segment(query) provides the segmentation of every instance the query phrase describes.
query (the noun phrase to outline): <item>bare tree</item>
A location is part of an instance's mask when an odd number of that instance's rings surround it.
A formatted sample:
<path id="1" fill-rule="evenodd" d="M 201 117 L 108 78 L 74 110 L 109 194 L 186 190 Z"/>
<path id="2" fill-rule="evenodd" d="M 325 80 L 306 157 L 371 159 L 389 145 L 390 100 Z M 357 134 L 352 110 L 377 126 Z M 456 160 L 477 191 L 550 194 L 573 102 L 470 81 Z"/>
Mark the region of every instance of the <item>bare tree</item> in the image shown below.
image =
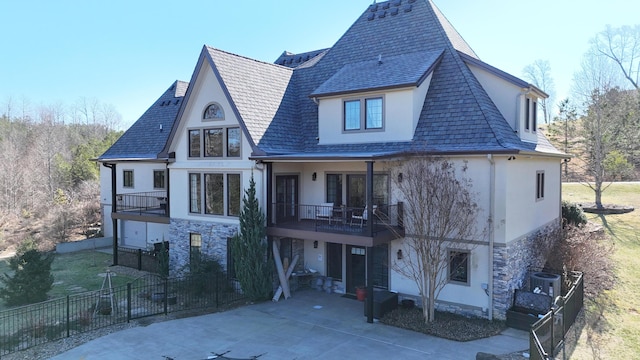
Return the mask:
<path id="1" fill-rule="evenodd" d="M 549 61 L 538 59 L 532 64 L 528 65 L 523 69 L 524 77 L 534 85 L 547 93 L 548 97 L 541 99 L 540 104 L 544 119 L 546 124 L 550 123 L 551 119 L 551 109 L 553 105 L 555 96 L 555 86 L 553 78 L 551 76 L 551 67 Z"/>
<path id="2" fill-rule="evenodd" d="M 395 187 L 404 201 L 405 233 L 403 244 L 403 258 L 393 262 L 392 267 L 396 272 L 414 281 L 420 293 L 425 322 L 433 322 L 435 313 L 435 303 L 441 291 L 449 281 L 448 271 L 455 272 L 462 269 L 449 267 L 456 264 L 450 257 L 452 253 L 463 254 L 463 258 L 458 258 L 460 267 L 465 262 L 469 265 L 471 252 L 480 238 L 484 236 L 484 229 L 479 229 L 479 209 L 472 194 L 471 181 L 465 175 L 467 168 L 466 163 L 458 169 L 452 161 L 431 157 L 416 157 L 400 161 L 392 169 L 392 177 Z"/>
<path id="3" fill-rule="evenodd" d="M 592 46 L 597 54 L 601 55 L 613 62 L 622 73 L 625 79 L 636 89 L 640 89 L 639 79 L 640 73 L 640 25 L 630 26 L 624 26 L 617 28 L 613 28 L 608 25 L 605 30 L 598 34 L 592 41 Z"/>

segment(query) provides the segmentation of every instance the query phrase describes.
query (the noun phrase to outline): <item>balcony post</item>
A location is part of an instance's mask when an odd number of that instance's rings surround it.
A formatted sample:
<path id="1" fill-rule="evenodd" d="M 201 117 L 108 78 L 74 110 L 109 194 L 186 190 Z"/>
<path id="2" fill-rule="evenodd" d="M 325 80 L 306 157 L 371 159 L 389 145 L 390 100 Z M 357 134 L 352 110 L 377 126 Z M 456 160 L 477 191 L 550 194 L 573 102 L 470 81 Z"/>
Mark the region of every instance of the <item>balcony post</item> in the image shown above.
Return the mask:
<path id="1" fill-rule="evenodd" d="M 273 181 L 273 176 L 272 163 L 267 161 L 266 166 L 266 202 L 265 206 L 266 210 L 267 227 L 273 226 L 273 195 L 272 191 L 273 187 L 272 183 Z"/>
<path id="2" fill-rule="evenodd" d="M 367 168 L 366 181 L 366 209 L 367 213 L 366 232 L 367 236 L 373 237 L 373 232 L 374 228 L 373 223 L 374 223 L 373 212 L 373 161 L 366 161 Z"/>

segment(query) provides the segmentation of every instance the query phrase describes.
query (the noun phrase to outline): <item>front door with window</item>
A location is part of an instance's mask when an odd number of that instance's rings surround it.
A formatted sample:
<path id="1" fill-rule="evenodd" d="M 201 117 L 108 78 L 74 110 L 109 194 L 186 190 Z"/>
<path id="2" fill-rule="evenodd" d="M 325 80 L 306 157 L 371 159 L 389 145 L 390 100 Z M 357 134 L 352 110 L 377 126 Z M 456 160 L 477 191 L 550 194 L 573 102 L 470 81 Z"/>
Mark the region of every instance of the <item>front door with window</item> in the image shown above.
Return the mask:
<path id="1" fill-rule="evenodd" d="M 355 287 L 366 286 L 366 248 L 357 246 L 347 245 L 346 252 L 347 259 L 346 264 L 346 293 L 355 294 L 357 288 Z"/>
<path id="2" fill-rule="evenodd" d="M 283 175 L 281 176 L 276 176 L 276 221 L 281 223 L 282 222 L 293 221 L 297 219 L 298 191 L 298 175 Z"/>

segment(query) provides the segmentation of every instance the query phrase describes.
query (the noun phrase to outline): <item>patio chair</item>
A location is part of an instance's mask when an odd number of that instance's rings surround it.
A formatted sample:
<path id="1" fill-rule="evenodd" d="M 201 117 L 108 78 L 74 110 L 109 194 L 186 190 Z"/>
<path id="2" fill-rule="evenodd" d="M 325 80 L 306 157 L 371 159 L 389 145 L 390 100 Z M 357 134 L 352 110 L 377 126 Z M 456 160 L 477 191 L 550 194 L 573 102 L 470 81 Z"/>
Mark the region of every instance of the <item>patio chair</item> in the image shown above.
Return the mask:
<path id="1" fill-rule="evenodd" d="M 351 217 L 351 226 L 353 226 L 354 222 L 359 222 L 359 226 L 363 228 L 364 222 L 368 220 L 367 218 L 368 218 L 367 206 L 365 206 L 364 210 L 360 213 L 358 212 L 354 212 Z M 373 213 L 375 216 L 377 209 L 377 205 L 373 205 Z"/>
<path id="2" fill-rule="evenodd" d="M 329 221 L 329 225 L 331 222 L 333 214 L 333 203 L 323 203 L 321 204 L 316 206 L 316 219 L 325 219 Z"/>

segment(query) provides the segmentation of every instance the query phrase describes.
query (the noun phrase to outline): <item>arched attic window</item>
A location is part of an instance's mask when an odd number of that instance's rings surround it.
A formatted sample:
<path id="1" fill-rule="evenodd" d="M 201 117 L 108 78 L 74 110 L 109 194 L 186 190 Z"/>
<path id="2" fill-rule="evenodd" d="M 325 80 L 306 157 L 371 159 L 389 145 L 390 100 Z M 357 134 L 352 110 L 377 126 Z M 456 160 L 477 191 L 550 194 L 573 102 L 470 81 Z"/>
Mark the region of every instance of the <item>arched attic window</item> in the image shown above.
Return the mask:
<path id="1" fill-rule="evenodd" d="M 213 104 L 208 105 L 204 111 L 203 116 L 203 120 L 224 120 L 224 112 L 221 106 L 220 105 L 216 103 L 211 103 Z"/>

